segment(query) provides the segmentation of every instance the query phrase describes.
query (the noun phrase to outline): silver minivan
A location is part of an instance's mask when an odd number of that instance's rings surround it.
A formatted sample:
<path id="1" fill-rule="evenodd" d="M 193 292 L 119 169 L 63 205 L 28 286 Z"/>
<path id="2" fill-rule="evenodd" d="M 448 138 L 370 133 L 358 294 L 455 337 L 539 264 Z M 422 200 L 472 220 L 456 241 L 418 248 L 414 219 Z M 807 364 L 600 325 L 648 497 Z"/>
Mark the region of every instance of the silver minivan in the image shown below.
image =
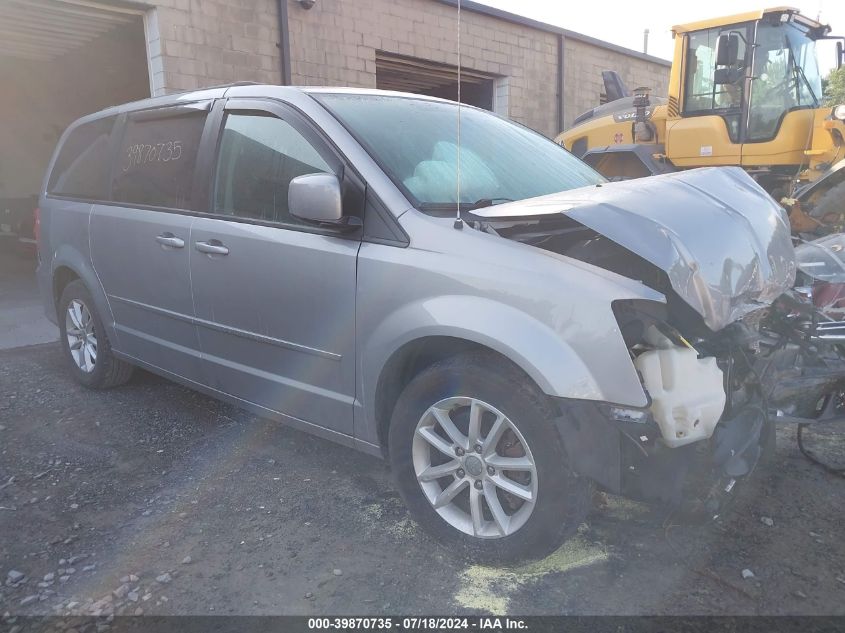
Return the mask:
<path id="1" fill-rule="evenodd" d="M 85 387 L 104 388 L 125 383 L 137 366 L 310 433 L 389 459 L 398 489 L 415 520 L 437 536 L 473 555 L 503 560 L 542 555 L 571 535 L 589 511 L 592 486 L 633 497 L 681 504 L 693 501 L 712 511 L 754 467 L 774 438 L 759 366 L 772 351 L 774 301 L 792 286 L 796 269 L 789 228 L 781 208 L 740 169 L 701 169 L 636 181 L 610 183 L 549 139 L 486 111 L 423 96 L 365 90 L 235 85 L 129 103 L 82 118 L 65 131 L 50 165 L 40 200 L 39 284 L 48 316 L 57 323 L 70 370 Z"/>

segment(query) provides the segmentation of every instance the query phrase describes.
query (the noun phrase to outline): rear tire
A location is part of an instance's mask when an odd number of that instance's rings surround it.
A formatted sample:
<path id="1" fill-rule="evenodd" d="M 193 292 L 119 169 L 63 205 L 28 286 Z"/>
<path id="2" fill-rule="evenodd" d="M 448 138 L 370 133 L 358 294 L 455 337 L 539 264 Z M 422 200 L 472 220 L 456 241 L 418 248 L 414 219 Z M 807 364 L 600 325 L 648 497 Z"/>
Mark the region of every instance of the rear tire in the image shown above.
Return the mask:
<path id="1" fill-rule="evenodd" d="M 587 516 L 591 500 L 591 485 L 568 468 L 566 455 L 554 419 L 558 414 L 549 400 L 521 370 L 490 352 L 469 352 L 440 361 L 421 372 L 404 389 L 393 412 L 388 439 L 391 465 L 396 484 L 413 518 L 434 537 L 471 558 L 504 562 L 547 555 L 573 534 Z M 475 434 L 469 422 L 472 417 L 478 421 Z M 446 489 L 459 489 L 451 499 Z"/>
<path id="2" fill-rule="evenodd" d="M 82 281 L 77 279 L 69 283 L 65 288 L 59 301 L 57 311 L 62 349 L 75 379 L 86 387 L 97 389 L 111 388 L 126 383 L 132 376 L 133 366 L 115 357 L 93 299 L 89 291 Z"/>

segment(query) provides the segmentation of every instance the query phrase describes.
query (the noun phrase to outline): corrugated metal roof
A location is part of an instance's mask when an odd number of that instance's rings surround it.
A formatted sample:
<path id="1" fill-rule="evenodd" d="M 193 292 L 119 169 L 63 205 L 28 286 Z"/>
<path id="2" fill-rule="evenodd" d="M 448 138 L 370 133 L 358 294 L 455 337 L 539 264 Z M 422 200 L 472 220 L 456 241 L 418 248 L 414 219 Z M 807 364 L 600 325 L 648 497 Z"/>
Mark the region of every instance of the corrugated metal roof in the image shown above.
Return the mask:
<path id="1" fill-rule="evenodd" d="M 112 30 L 138 19 L 140 11 L 111 6 L 107 7 L 83 0 L 0 0 L 0 55 L 35 60 L 48 61 L 58 58 Z"/>

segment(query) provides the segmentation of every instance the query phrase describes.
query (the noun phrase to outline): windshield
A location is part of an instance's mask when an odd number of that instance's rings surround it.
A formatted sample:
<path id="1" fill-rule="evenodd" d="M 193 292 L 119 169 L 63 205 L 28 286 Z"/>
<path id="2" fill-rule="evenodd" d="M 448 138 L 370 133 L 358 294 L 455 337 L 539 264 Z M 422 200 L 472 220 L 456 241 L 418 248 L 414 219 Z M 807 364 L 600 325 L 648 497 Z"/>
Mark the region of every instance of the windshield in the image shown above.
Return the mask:
<path id="1" fill-rule="evenodd" d="M 345 125 L 416 207 L 425 210 L 454 209 L 457 201 L 458 141 L 457 104 L 406 97 L 374 95 L 320 94 L 316 98 Z M 604 178 L 560 146 L 539 134 L 487 112 L 465 106 L 461 111 L 460 202 L 470 207 L 485 206 L 499 202 L 520 200 L 605 182 Z"/>
<path id="2" fill-rule="evenodd" d="M 816 41 L 809 36 L 805 28 L 794 23 L 776 24 L 759 23 L 754 55 L 754 67 L 749 120 L 749 139 L 753 141 L 766 140 L 774 136 L 784 113 L 794 109 L 818 107 L 823 87 L 816 54 Z"/>

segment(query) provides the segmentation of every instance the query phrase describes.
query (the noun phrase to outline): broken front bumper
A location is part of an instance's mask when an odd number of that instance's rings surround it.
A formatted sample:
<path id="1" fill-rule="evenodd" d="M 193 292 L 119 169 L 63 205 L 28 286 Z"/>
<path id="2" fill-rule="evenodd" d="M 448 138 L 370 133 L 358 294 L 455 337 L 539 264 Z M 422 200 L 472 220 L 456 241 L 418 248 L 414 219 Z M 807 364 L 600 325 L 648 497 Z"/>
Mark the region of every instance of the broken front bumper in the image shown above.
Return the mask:
<path id="1" fill-rule="evenodd" d="M 577 473 L 590 479 L 609 492 L 640 500 L 681 504 L 689 495 L 691 476 L 706 488 L 723 480 L 737 479 L 750 473 L 766 451 L 774 446 L 774 425 L 760 408 L 744 407 L 729 419 L 722 419 L 709 439 L 672 448 L 663 441 L 661 430 L 649 410 L 622 408 L 610 404 L 585 401 L 559 400 L 561 413 L 556 422 L 568 456 L 570 467 Z"/>

